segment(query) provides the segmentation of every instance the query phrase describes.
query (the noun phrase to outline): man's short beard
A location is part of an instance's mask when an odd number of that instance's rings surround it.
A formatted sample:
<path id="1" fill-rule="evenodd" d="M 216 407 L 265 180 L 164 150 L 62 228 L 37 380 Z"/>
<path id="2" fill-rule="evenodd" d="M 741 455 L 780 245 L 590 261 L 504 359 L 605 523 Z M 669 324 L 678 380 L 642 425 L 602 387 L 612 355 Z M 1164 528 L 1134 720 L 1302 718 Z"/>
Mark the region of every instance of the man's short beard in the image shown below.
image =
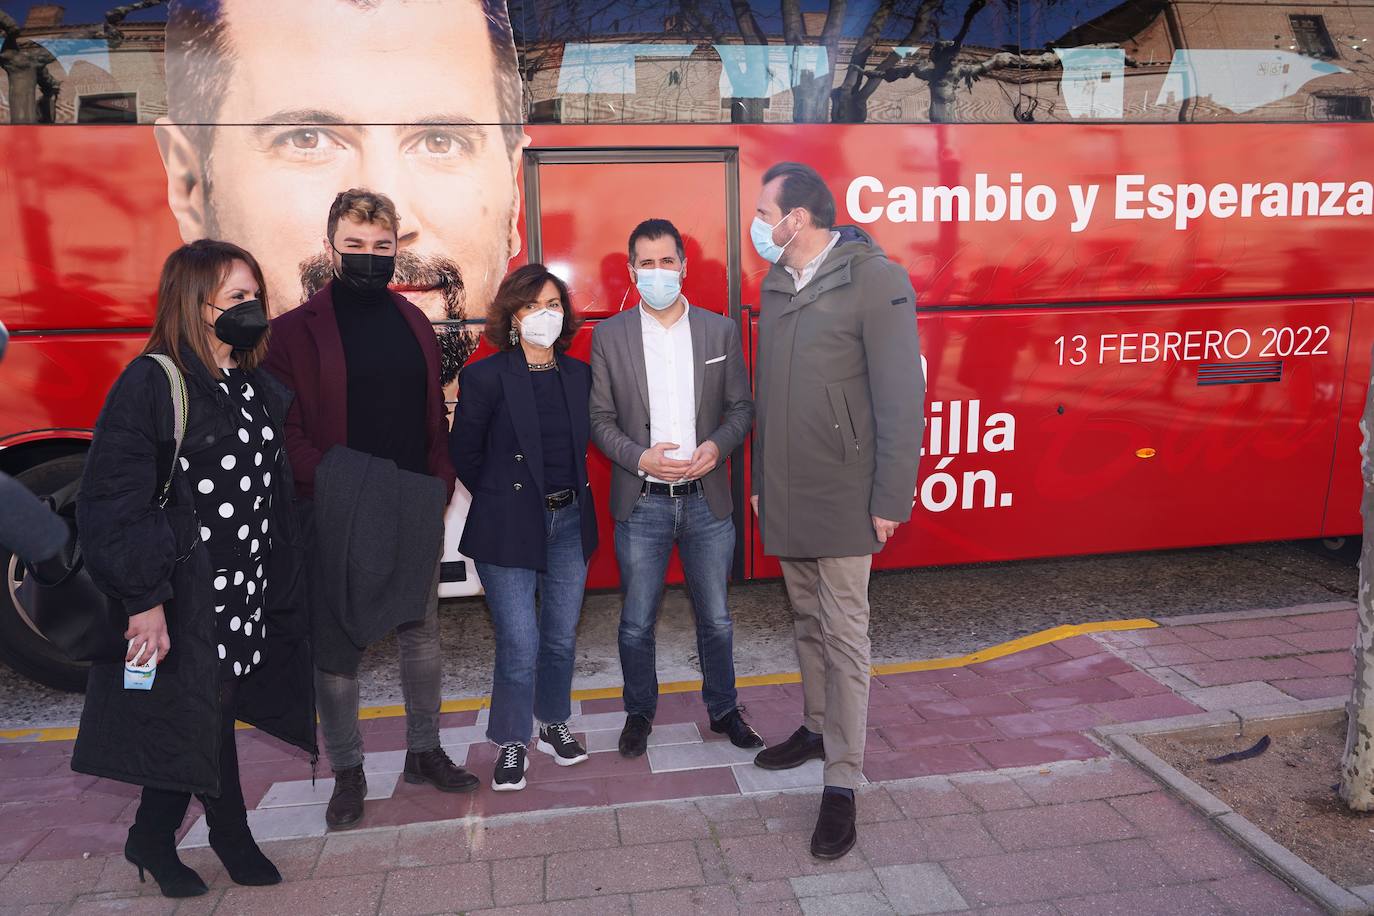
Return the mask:
<path id="1" fill-rule="evenodd" d="M 422 257 L 402 250 L 396 257 L 396 267 L 391 286 L 438 291 L 443 301 L 445 319 L 457 321 L 466 318 L 465 290 L 460 267 L 450 259 L 434 256 Z M 441 384 L 446 386 L 455 380 L 460 370 L 477 347 L 477 332 L 466 325 L 435 325 L 435 331 L 440 349 Z M 301 262 L 299 270 L 304 302 L 335 278 L 332 261 L 327 255 L 317 254 Z"/>

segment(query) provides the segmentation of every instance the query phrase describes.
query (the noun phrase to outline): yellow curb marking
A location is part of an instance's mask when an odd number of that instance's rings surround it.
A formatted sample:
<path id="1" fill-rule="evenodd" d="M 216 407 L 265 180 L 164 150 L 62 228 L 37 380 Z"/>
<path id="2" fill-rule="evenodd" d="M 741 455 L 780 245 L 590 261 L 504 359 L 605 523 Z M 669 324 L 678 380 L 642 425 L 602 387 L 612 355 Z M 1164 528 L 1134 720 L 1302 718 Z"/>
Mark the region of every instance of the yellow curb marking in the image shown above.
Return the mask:
<path id="1" fill-rule="evenodd" d="M 872 673 L 876 675 L 898 674 L 966 666 L 999 658 L 1075 636 L 1095 633 L 1155 628 L 1160 625 L 1149 619 L 1137 619 L 1092 622 L 1074 625 L 1064 625 L 1041 631 L 962 656 L 872 666 Z M 75 727 L 0 730 L 0 742 L 29 741 L 72 741 L 78 732 Z M 800 673 L 791 672 L 737 678 L 737 687 L 764 686 L 800 683 Z M 490 697 L 445 700 L 441 705 L 441 713 L 479 710 L 489 706 Z M 364 707 L 359 714 L 360 721 L 402 716 L 406 713 L 403 704 Z M 606 687 L 573 691 L 572 700 L 614 699 L 622 695 L 622 687 Z M 660 693 L 692 692 L 701 689 L 702 681 L 698 679 L 659 684 Z M 237 728 L 246 729 L 251 727 L 239 722 Z"/>

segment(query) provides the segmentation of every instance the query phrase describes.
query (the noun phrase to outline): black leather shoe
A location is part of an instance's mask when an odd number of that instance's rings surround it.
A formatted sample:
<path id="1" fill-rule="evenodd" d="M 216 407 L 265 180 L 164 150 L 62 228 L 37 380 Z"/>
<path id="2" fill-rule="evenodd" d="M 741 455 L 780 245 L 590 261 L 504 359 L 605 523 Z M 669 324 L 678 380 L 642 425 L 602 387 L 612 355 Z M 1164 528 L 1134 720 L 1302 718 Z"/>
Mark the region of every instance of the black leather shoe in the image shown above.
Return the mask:
<path id="1" fill-rule="evenodd" d="M 281 883 L 282 877 L 278 869 L 259 848 L 245 823 L 241 828 L 228 833 L 218 833 L 212 829 L 208 843 L 223 863 L 230 878 L 237 884 L 245 886 L 266 886 Z"/>
<path id="2" fill-rule="evenodd" d="M 742 707 L 733 710 L 720 720 L 711 720 L 710 727 L 712 731 L 719 734 L 726 734 L 734 746 L 745 749 L 760 748 L 764 747 L 764 742 L 754 729 L 747 724 L 742 715 Z"/>
<path id="3" fill-rule="evenodd" d="M 769 770 L 780 770 L 794 768 L 812 759 L 824 759 L 824 749 L 822 737 L 809 731 L 803 726 L 784 742 L 766 748 L 755 757 L 754 762 L 756 766 Z"/>
<path id="4" fill-rule="evenodd" d="M 335 787 L 326 810 L 326 825 L 333 830 L 342 830 L 352 828 L 362 821 L 364 810 L 364 802 L 367 792 L 367 785 L 362 764 L 355 767 L 340 771 L 335 771 Z"/>
<path id="5" fill-rule="evenodd" d="M 811 854 L 817 858 L 829 860 L 837 859 L 848 853 L 856 842 L 856 805 L 854 800 L 845 794 L 826 792 L 822 796 L 818 819 L 811 842 Z"/>
<path id="6" fill-rule="evenodd" d="M 192 869 L 181 862 L 176 850 L 174 834 L 169 833 L 164 837 L 153 838 L 131 831 L 126 842 L 124 853 L 126 859 L 137 868 L 140 882 L 146 881 L 145 870 L 151 873 L 163 896 L 170 898 L 182 898 L 204 895 L 208 889 L 202 878 Z"/>
<path id="7" fill-rule="evenodd" d="M 476 791 L 479 783 L 479 778 L 464 768 L 454 764 L 442 747 L 418 753 L 407 751 L 403 772 L 405 781 L 413 784 L 428 783 L 442 791 L 461 793 Z"/>
<path id="8" fill-rule="evenodd" d="M 619 739 L 619 753 L 625 758 L 634 758 L 644 755 L 647 750 L 647 739 L 652 730 L 652 724 L 649 719 L 641 715 L 631 715 L 627 717 Z"/>

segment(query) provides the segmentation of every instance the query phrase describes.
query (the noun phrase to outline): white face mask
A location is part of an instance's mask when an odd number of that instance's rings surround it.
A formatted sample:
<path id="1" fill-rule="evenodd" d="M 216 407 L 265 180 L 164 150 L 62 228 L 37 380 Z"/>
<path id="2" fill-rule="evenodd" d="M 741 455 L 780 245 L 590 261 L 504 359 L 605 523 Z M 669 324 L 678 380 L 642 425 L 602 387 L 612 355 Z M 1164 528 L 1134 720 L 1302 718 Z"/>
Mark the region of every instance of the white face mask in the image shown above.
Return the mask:
<path id="1" fill-rule="evenodd" d="M 521 335 L 533 345 L 542 348 L 551 347 L 561 335 L 563 327 L 563 316 L 560 310 L 546 308 L 528 315 L 520 321 Z"/>
<path id="2" fill-rule="evenodd" d="M 773 230 L 794 211 L 789 210 L 778 222 L 770 226 L 761 217 L 755 216 L 751 224 L 750 233 L 751 239 L 758 254 L 764 259 L 772 263 L 778 263 L 786 248 L 798 233 L 794 232 L 787 242 L 780 246 L 773 241 Z"/>
<path id="3" fill-rule="evenodd" d="M 664 310 L 673 305 L 680 296 L 682 276 L 679 271 L 663 268 L 641 268 L 636 270 L 636 287 L 643 301 L 655 310 Z"/>

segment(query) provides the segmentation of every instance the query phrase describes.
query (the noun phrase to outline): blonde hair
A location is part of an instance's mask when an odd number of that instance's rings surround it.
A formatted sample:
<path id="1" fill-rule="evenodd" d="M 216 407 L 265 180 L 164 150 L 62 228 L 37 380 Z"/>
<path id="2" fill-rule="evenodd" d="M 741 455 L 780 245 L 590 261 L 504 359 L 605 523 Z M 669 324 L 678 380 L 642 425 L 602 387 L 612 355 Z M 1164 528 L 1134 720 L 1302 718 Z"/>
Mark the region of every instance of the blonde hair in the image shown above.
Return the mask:
<path id="1" fill-rule="evenodd" d="M 365 224 L 380 224 L 389 229 L 398 236 L 400 219 L 392 200 L 385 195 L 362 188 L 354 188 L 341 192 L 337 195 L 330 207 L 327 224 L 328 238 L 332 241 L 340 219 L 345 218 Z"/>

